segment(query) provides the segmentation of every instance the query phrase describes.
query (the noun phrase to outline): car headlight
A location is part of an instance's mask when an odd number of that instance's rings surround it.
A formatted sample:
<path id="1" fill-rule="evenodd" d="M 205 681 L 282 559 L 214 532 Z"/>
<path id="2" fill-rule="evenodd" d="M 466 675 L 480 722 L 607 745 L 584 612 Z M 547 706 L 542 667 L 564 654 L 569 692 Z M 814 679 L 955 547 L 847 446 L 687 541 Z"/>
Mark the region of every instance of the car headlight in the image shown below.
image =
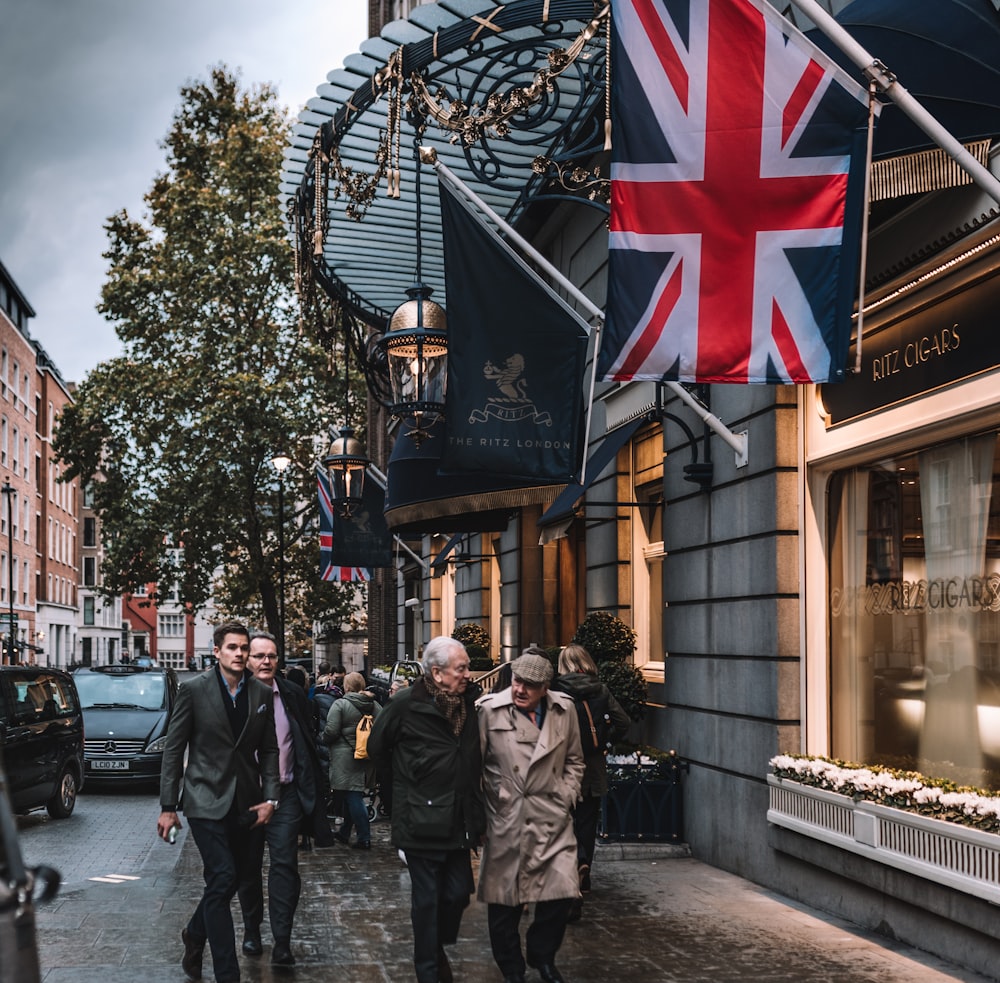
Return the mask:
<path id="1" fill-rule="evenodd" d="M 146 746 L 146 753 L 161 753 L 165 750 L 166 742 L 166 735 L 164 735 L 155 739 Z"/>

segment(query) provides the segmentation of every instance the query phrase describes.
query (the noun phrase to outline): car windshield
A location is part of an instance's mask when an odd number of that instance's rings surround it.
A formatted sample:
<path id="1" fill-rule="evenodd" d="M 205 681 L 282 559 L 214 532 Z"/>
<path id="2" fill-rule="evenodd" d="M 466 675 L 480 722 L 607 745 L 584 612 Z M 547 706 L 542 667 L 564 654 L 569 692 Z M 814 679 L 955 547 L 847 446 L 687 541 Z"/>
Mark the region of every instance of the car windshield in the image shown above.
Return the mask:
<path id="1" fill-rule="evenodd" d="M 162 674 L 138 673 L 123 675 L 108 675 L 96 673 L 76 673 L 75 680 L 83 709 L 121 707 L 157 711 L 165 709 L 165 678 Z"/>

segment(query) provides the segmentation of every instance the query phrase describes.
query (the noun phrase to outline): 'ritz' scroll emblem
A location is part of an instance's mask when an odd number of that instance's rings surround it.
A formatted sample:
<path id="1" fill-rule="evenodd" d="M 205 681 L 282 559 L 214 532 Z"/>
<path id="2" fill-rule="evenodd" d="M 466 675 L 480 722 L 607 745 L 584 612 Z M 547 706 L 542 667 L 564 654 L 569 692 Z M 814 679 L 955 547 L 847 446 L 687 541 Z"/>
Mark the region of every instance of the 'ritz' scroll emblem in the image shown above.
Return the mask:
<path id="1" fill-rule="evenodd" d="M 527 384 L 524 379 L 525 361 L 523 355 L 516 353 L 507 358 L 502 367 L 497 367 L 490 361 L 485 362 L 483 376 L 495 382 L 500 395 L 490 396 L 482 409 L 474 409 L 469 416 L 469 423 L 484 423 L 491 417 L 503 422 L 519 422 L 529 418 L 537 425 L 553 426 L 550 413 L 537 410 L 533 402 L 527 395 Z"/>

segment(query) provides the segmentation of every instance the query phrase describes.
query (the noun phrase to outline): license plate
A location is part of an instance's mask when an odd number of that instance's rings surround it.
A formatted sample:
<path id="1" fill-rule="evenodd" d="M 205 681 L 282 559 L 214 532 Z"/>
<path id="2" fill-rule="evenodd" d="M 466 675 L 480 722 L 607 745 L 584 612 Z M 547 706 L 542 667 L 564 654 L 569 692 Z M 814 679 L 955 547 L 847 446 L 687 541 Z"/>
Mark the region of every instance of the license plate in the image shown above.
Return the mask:
<path id="1" fill-rule="evenodd" d="M 119 760 L 95 760 L 90 762 L 92 770 L 129 770 L 130 766 L 129 760 L 125 759 Z"/>

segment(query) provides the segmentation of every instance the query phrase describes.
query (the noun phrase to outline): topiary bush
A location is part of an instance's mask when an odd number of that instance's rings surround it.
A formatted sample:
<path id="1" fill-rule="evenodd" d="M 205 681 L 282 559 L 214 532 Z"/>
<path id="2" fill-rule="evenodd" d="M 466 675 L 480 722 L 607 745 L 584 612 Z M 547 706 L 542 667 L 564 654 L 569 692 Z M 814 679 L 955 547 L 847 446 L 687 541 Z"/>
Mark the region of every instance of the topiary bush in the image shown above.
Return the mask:
<path id="1" fill-rule="evenodd" d="M 640 721 L 644 716 L 648 692 L 646 682 L 640 671 L 630 662 L 636 647 L 636 635 L 634 630 L 622 620 L 607 612 L 592 612 L 578 627 L 571 641 L 586 648 L 597 664 L 599 676 L 633 721 Z"/>
<path id="2" fill-rule="evenodd" d="M 588 615 L 578 627 L 571 642 L 584 646 L 598 664 L 609 661 L 618 662 L 628 662 L 636 648 L 636 635 L 634 630 L 623 621 L 607 612 L 599 611 Z"/>
<path id="3" fill-rule="evenodd" d="M 640 671 L 630 663 L 605 661 L 598 664 L 598 676 L 608 687 L 612 694 L 633 721 L 640 721 L 644 718 L 648 693 L 646 682 Z"/>
<path id="4" fill-rule="evenodd" d="M 480 625 L 475 623 L 468 623 L 456 627 L 450 636 L 464 644 L 471 657 L 470 646 L 477 646 L 488 655 L 491 647 L 491 639 L 488 631 Z"/>
<path id="5" fill-rule="evenodd" d="M 494 668 L 494 663 L 487 650 L 481 646 L 473 643 L 464 643 L 470 660 L 469 669 L 473 672 L 485 672 Z"/>

